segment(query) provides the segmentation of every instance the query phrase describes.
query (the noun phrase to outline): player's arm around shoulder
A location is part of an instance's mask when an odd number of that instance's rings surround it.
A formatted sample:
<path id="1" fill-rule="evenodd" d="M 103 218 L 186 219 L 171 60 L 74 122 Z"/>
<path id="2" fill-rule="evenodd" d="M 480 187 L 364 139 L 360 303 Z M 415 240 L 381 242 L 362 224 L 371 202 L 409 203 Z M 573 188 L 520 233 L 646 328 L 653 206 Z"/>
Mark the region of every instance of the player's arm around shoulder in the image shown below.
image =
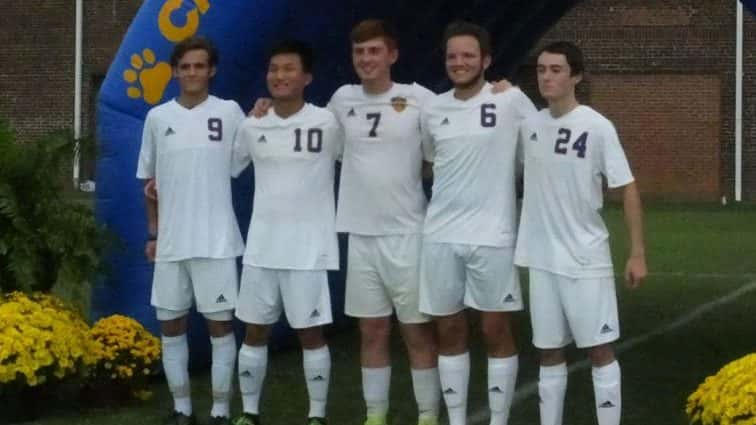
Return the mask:
<path id="1" fill-rule="evenodd" d="M 531 99 L 518 87 L 512 87 L 506 91 L 494 94 L 494 99 L 496 99 L 497 103 L 502 103 L 508 108 L 509 108 L 517 121 L 521 122 L 537 113 L 538 111 Z"/>
<path id="2" fill-rule="evenodd" d="M 255 128 L 259 123 L 260 119 L 252 116 L 244 118 L 240 121 L 234 137 L 231 158 L 231 176 L 236 179 L 247 167 L 252 161 L 252 143 L 254 139 Z"/>
<path id="3" fill-rule="evenodd" d="M 322 108 L 322 112 L 324 115 L 324 122 L 323 127 L 326 134 L 328 149 L 335 161 L 341 161 L 342 159 L 345 141 L 345 133 L 342 125 L 338 119 L 335 112 L 331 111 L 330 108 Z"/>
<path id="4" fill-rule="evenodd" d="M 429 95 L 421 105 L 419 122 L 421 137 L 421 145 L 423 156 L 423 162 L 422 175 L 424 179 L 429 179 L 433 178 L 432 165 L 435 159 L 435 142 L 431 126 L 431 122 L 435 103 L 439 100 L 439 95 Z"/>

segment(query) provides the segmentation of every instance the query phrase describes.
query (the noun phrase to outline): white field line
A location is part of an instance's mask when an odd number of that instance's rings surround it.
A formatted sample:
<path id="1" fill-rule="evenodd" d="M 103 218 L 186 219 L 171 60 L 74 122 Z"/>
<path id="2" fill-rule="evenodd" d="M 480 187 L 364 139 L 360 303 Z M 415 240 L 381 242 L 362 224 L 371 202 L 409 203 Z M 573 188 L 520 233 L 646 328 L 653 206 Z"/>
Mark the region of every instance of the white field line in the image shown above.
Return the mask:
<path id="1" fill-rule="evenodd" d="M 644 334 L 624 340 L 615 346 L 615 350 L 618 354 L 627 351 L 656 337 L 673 331 L 683 327 L 701 316 L 726 304 L 733 302 L 746 293 L 756 290 L 756 281 L 753 281 L 721 297 L 697 307 L 673 321 Z M 520 386 L 514 395 L 513 406 L 537 394 L 538 390 L 538 384 L 536 380 Z M 489 409 L 485 407 L 478 410 L 468 417 L 468 424 L 473 425 L 480 425 L 489 419 Z M 569 365 L 568 374 L 591 367 L 587 358 Z M 694 277 L 700 275 L 694 274 L 679 273 L 680 276 Z M 732 275 L 732 277 L 744 277 L 740 275 Z M 653 273 L 658 276 L 661 273 Z"/>

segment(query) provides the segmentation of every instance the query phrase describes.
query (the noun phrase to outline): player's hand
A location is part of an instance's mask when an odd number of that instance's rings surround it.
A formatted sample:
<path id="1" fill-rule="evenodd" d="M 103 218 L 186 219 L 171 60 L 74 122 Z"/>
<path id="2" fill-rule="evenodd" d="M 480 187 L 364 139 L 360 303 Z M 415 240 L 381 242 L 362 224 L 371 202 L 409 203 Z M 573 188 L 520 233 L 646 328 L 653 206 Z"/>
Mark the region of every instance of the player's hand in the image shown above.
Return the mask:
<path id="1" fill-rule="evenodd" d="M 496 94 L 501 93 L 502 93 L 513 87 L 513 86 L 508 80 L 504 79 L 501 80 L 493 82 L 492 93 Z"/>
<path id="2" fill-rule="evenodd" d="M 145 245 L 145 255 L 146 257 L 149 262 L 153 262 L 155 261 L 156 249 L 156 240 L 148 240 Z"/>
<path id="3" fill-rule="evenodd" d="M 147 198 L 152 200 L 157 201 L 158 197 L 155 180 L 154 178 L 148 180 L 143 189 L 144 195 Z"/>
<path id="4" fill-rule="evenodd" d="M 255 103 L 252 110 L 249 112 L 248 116 L 253 117 L 260 118 L 266 115 L 268 111 L 272 105 L 272 99 L 268 98 L 258 98 Z"/>
<path id="5" fill-rule="evenodd" d="M 642 284 L 642 280 L 646 278 L 648 273 L 646 263 L 645 256 L 641 255 L 632 256 L 628 259 L 625 270 L 625 279 L 627 287 L 631 289 L 636 289 Z"/>

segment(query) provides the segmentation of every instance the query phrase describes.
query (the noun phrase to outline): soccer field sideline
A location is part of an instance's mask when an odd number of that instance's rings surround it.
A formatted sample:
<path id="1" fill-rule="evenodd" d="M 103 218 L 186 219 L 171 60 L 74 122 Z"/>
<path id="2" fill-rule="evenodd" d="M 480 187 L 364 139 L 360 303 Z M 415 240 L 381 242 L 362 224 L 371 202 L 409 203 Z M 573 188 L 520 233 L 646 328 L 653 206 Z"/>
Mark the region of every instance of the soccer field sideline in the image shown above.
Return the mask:
<path id="1" fill-rule="evenodd" d="M 756 290 L 756 279 L 712 301 L 700 305 L 672 321 L 649 332 L 625 340 L 616 345 L 616 351 L 618 355 L 645 343 L 655 337 L 674 331 L 687 325 L 705 314 L 722 306 L 737 300 L 743 295 Z M 658 272 L 649 274 L 649 277 L 661 277 L 678 276 L 699 279 L 713 279 L 722 278 L 726 279 L 735 277 L 753 279 L 755 274 L 697 273 L 675 272 Z M 538 381 L 534 380 L 523 385 L 516 391 L 513 401 L 513 406 L 523 402 L 538 393 Z M 468 416 L 468 422 L 472 425 L 480 425 L 489 419 L 488 407 L 477 409 L 473 414 Z M 587 358 L 568 365 L 568 375 L 591 367 L 590 363 Z M 623 276 L 618 276 L 619 280 Z"/>

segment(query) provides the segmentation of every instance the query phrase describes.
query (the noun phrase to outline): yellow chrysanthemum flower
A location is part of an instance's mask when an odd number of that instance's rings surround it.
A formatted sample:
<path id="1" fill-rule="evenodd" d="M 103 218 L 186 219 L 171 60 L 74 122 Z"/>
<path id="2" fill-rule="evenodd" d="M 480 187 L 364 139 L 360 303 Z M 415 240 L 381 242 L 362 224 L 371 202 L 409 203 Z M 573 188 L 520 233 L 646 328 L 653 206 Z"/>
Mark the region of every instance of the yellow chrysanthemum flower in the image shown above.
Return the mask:
<path id="1" fill-rule="evenodd" d="M 703 382 L 689 397 L 687 401 L 686 412 L 692 424 L 711 425 L 743 425 L 756 424 L 756 352 L 732 362 L 722 368 L 716 375 L 708 377 Z"/>

